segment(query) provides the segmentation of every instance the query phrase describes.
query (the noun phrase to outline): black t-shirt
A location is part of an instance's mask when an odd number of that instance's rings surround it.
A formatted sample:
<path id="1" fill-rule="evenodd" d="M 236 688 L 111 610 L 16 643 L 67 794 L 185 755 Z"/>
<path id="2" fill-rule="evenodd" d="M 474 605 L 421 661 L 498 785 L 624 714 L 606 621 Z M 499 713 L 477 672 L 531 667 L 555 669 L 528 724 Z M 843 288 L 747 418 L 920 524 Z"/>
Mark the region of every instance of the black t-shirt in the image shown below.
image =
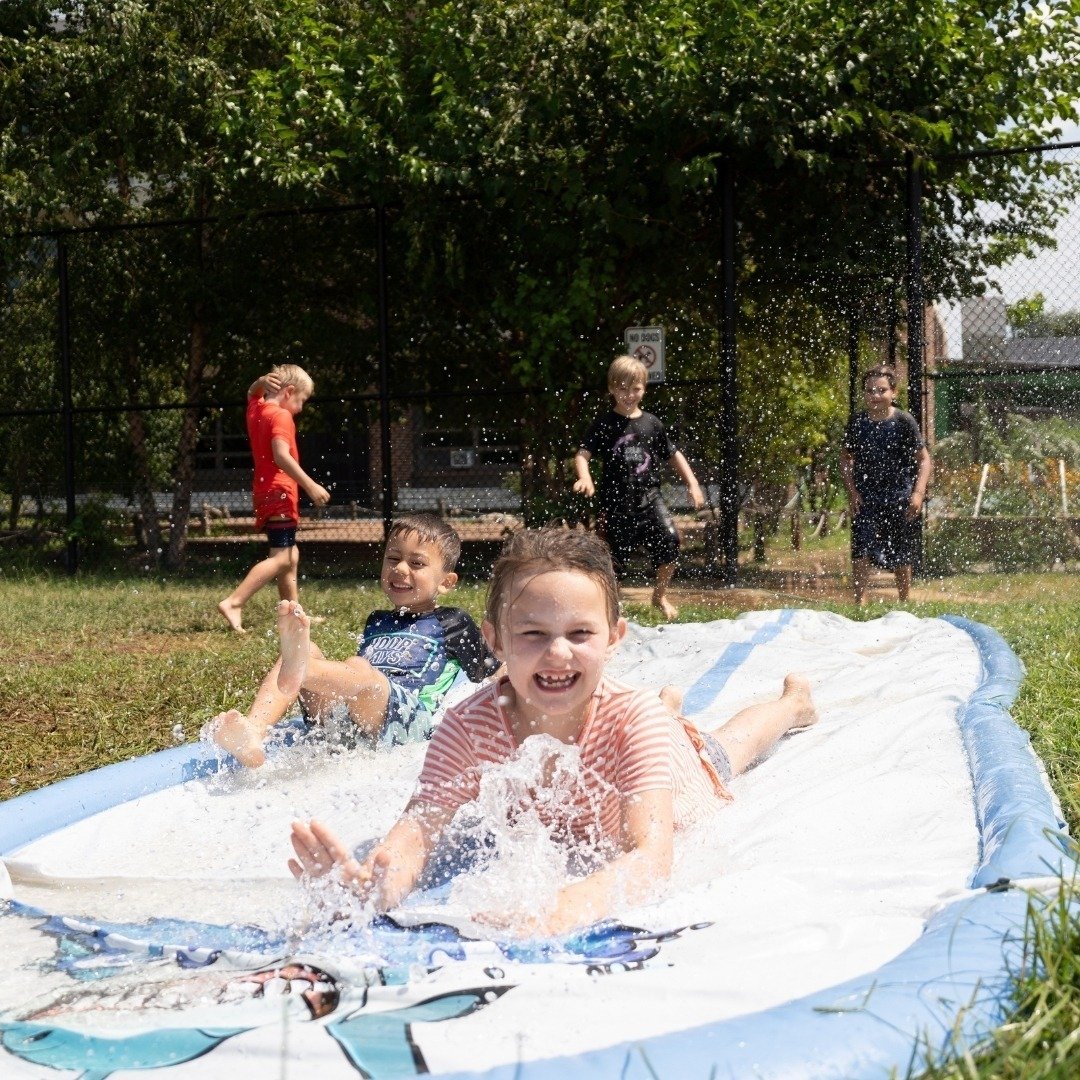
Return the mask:
<path id="1" fill-rule="evenodd" d="M 864 410 L 849 420 L 842 447 L 853 457 L 853 478 L 856 489 L 866 504 L 883 506 L 909 503 L 918 473 L 918 452 L 925 444 L 914 417 L 908 412 L 896 409 L 890 417 L 881 421 L 873 421 Z"/>
<path id="2" fill-rule="evenodd" d="M 636 418 L 627 418 L 612 410 L 593 421 L 580 446 L 602 462 L 603 469 L 599 491 L 601 510 L 618 512 L 638 509 L 658 496 L 663 466 L 678 449 L 658 418 L 646 411 Z"/>

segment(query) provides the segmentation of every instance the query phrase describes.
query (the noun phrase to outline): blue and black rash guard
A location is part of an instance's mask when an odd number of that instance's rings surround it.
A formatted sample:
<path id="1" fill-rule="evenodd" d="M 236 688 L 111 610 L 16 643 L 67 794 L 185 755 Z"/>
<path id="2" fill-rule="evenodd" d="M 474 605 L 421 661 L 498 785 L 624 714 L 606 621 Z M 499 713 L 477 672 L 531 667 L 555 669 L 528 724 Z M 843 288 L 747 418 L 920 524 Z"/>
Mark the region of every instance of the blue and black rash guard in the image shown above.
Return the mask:
<path id="1" fill-rule="evenodd" d="M 390 680 L 416 693 L 423 707 L 433 714 L 462 671 L 472 682 L 480 682 L 498 668 L 498 662 L 488 649 L 475 622 L 467 612 L 453 607 L 441 607 L 422 614 L 385 610 L 374 611 L 368 617 L 357 653 Z"/>

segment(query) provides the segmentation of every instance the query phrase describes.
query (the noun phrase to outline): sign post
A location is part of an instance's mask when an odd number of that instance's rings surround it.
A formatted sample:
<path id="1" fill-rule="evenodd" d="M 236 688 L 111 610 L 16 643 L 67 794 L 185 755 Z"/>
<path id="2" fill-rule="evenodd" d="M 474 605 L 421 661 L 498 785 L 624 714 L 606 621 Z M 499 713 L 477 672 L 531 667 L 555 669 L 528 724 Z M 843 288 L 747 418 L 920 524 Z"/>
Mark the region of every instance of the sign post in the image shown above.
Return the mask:
<path id="1" fill-rule="evenodd" d="M 648 384 L 663 383 L 665 379 L 664 355 L 665 351 L 664 330 L 662 326 L 651 326 L 647 327 L 627 327 L 624 334 L 627 353 L 641 360 L 648 370 Z"/>

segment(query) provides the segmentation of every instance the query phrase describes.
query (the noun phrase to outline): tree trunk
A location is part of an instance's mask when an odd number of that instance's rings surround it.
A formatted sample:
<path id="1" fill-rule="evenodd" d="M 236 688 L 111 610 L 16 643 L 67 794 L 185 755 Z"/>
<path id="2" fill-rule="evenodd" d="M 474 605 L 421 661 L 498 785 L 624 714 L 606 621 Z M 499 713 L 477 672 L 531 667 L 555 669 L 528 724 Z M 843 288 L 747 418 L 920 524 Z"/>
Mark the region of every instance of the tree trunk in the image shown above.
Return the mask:
<path id="1" fill-rule="evenodd" d="M 189 406 L 184 412 L 177 449 L 175 479 L 166 564 L 169 569 L 177 569 L 182 566 L 186 552 L 187 532 L 190 515 L 194 471 L 195 451 L 198 438 L 197 404 L 207 353 L 207 332 L 201 302 L 196 302 L 193 308 L 190 329 L 188 364 L 185 376 L 185 399 Z"/>
<path id="2" fill-rule="evenodd" d="M 134 489 L 142 518 L 141 543 L 157 564 L 161 562 L 162 534 L 154 496 L 154 483 L 149 461 L 145 418 L 141 412 L 131 411 L 126 414 L 130 447 L 132 455 Z M 141 390 L 141 372 L 138 345 L 130 335 L 124 353 L 124 373 L 130 400 L 137 400 Z M 119 155 L 116 162 L 116 174 L 118 191 L 129 208 L 134 200 L 126 157 Z M 136 529 L 137 537 L 141 531 Z"/>
<path id="3" fill-rule="evenodd" d="M 184 410 L 176 457 L 175 483 L 170 521 L 170 532 L 165 565 L 172 570 L 182 566 L 186 552 L 187 534 L 194 477 L 195 452 L 198 438 L 199 421 L 197 409 L 207 360 L 208 331 L 205 319 L 205 308 L 200 294 L 205 286 L 203 280 L 209 244 L 206 226 L 201 226 L 197 233 L 197 268 L 196 297 L 191 306 L 188 361 L 184 382 L 185 398 L 188 407 Z M 204 217 L 208 212 L 207 199 L 200 199 L 200 212 Z"/>
<path id="4" fill-rule="evenodd" d="M 11 481 L 12 488 L 10 495 L 9 527 L 13 532 L 17 527 L 21 509 L 22 497 L 21 486 L 17 476 L 12 476 Z"/>
<path id="5" fill-rule="evenodd" d="M 160 562 L 162 549 L 162 535 L 154 495 L 154 485 L 148 458 L 146 427 L 144 415 L 138 411 L 133 410 L 126 413 L 130 448 L 132 455 L 134 488 L 143 523 L 142 540 L 145 549 L 156 562 Z M 137 398 L 140 385 L 138 348 L 133 342 L 129 342 L 125 354 L 127 380 L 133 398 Z"/>

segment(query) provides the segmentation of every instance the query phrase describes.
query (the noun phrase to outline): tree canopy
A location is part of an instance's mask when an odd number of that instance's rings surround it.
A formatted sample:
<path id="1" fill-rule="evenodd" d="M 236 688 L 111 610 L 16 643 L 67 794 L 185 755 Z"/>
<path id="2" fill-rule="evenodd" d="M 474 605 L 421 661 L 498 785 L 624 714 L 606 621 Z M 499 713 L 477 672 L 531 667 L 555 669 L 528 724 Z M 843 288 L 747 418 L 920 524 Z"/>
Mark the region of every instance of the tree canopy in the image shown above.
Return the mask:
<path id="1" fill-rule="evenodd" d="M 1008 317 L 1010 325 L 1017 336 L 1029 338 L 1044 337 L 1080 337 L 1080 310 L 1068 310 L 1060 311 L 1048 310 L 1046 306 L 1046 297 L 1040 292 L 1036 292 L 1032 296 L 1019 300 L 1008 306 Z"/>
<path id="2" fill-rule="evenodd" d="M 207 0 L 65 0 L 50 4 L 11 0 L 0 8 L 0 201 L 6 232 L 56 222 L 78 223 L 247 212 L 268 205 L 381 201 L 392 207 L 393 346 L 399 389 L 596 385 L 627 324 L 661 321 L 670 328 L 672 374 L 705 378 L 716 371 L 720 249 L 719 168 L 727 160 L 735 171 L 742 344 L 755 369 L 742 386 L 762 459 L 776 466 L 805 455 L 844 407 L 835 391 L 844 336 L 837 318 L 860 310 L 865 325 L 894 308 L 904 263 L 904 156 L 923 163 L 927 293 L 955 297 L 976 291 L 987 267 L 1040 243 L 1076 187 L 1060 162 L 1041 156 L 959 158 L 946 155 L 1024 145 L 1052 136 L 1059 118 L 1075 118 L 1080 88 L 1080 0 L 763 0 L 413 0 Z M 277 324 L 283 335 L 259 337 L 219 285 L 245 275 L 244 259 L 272 274 L 279 260 L 272 236 L 244 256 L 230 252 L 220 230 L 206 229 L 167 257 L 179 276 L 167 283 L 123 272 L 125 240 L 94 286 L 143 310 L 184 307 L 175 332 L 186 353 L 173 392 L 191 395 L 217 376 L 237 384 L 260 344 L 322 336 L 314 351 L 332 368 L 337 332 L 371 356 L 369 289 L 347 293 L 368 253 L 314 236 L 295 253 L 301 287 Z M 581 398 L 536 400 L 526 435 L 535 461 L 570 451 Z M 768 424 L 782 400 L 798 401 L 801 448 L 782 438 L 770 458 Z M 245 348 L 226 328 L 237 319 L 251 330 Z M 679 408 L 688 415 L 705 404 L 696 394 Z M 358 388 L 342 360 L 340 387 Z M 783 336 L 797 322 L 802 338 Z"/>

